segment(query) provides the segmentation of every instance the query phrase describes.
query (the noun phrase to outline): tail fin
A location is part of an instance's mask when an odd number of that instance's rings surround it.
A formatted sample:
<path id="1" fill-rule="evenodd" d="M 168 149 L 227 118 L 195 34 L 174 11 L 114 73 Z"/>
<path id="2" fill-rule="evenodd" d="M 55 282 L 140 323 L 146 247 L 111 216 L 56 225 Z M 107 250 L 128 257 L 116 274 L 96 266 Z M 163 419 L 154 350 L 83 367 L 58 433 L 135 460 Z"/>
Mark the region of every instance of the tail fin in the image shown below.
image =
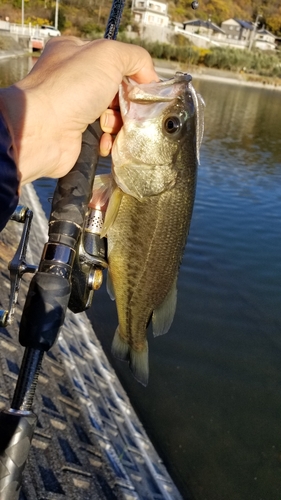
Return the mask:
<path id="1" fill-rule="evenodd" d="M 112 354 L 117 358 L 125 361 L 129 361 L 129 365 L 132 372 L 137 381 L 143 385 L 147 387 L 149 375 L 148 354 L 148 345 L 146 341 L 144 351 L 136 351 L 129 346 L 120 336 L 118 327 L 115 333 L 112 345 Z"/>

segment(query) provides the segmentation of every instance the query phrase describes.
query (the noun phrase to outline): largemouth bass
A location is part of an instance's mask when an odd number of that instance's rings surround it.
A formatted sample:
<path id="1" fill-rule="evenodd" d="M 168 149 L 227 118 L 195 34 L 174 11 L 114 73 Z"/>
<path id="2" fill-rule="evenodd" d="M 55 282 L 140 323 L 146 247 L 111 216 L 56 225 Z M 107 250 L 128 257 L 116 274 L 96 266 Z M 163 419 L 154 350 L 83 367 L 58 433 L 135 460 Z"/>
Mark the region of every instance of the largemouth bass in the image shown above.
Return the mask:
<path id="1" fill-rule="evenodd" d="M 114 142 L 112 153 L 112 174 L 117 186 L 110 199 L 103 231 L 108 237 L 109 294 L 116 299 L 119 324 L 116 330 L 111 350 L 118 359 L 128 360 L 134 376 L 142 385 L 147 385 L 149 370 L 148 359 L 147 328 L 151 319 L 154 336 L 166 333 L 170 327 L 176 310 L 177 282 L 178 273 L 190 224 L 195 194 L 197 165 L 199 160 L 199 149 L 203 132 L 202 100 L 192 87 L 190 74 L 177 73 L 173 79 L 161 82 L 141 85 L 125 82 L 120 86 L 119 97 L 123 125 Z"/>

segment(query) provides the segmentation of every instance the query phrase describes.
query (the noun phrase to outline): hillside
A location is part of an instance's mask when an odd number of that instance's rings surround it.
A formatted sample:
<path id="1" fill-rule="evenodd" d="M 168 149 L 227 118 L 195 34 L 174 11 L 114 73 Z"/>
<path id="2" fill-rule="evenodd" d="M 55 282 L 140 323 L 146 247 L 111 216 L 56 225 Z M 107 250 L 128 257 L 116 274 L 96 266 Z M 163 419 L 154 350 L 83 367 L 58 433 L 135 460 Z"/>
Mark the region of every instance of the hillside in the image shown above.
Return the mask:
<path id="1" fill-rule="evenodd" d="M 181 22 L 185 20 L 196 18 L 207 19 L 211 18 L 214 23 L 220 25 L 222 21 L 232 17 L 255 21 L 259 14 L 259 27 L 264 26 L 275 34 L 281 36 L 281 9 L 280 0 L 240 0 L 199 0 L 199 7 L 195 12 L 191 7 L 191 0 L 174 0 L 168 2 L 171 21 Z M 108 0 L 60 0 L 59 19 L 59 28 L 64 34 L 88 35 L 94 31 L 103 31 L 112 3 Z M 25 22 L 32 22 L 32 24 L 41 24 L 45 23 L 54 24 L 54 0 L 25 0 Z M 11 22 L 21 22 L 21 10 L 22 0 L 1 0 L 0 13 L 0 18 L 4 19 L 8 16 Z M 122 22 L 121 29 L 130 24 L 131 16 L 131 0 L 127 0 Z"/>

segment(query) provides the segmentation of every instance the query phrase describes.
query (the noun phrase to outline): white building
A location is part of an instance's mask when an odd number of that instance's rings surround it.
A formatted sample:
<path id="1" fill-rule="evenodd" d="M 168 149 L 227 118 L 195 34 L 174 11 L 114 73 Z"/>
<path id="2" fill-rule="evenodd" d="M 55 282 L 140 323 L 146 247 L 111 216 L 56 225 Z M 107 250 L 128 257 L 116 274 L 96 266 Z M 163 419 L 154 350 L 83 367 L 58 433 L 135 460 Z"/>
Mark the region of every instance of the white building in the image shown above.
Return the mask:
<path id="1" fill-rule="evenodd" d="M 132 8 L 133 18 L 136 23 L 147 26 L 149 25 L 152 26 L 167 27 L 169 23 L 168 7 L 165 1 L 157 0 L 133 0 L 132 4 Z"/>
<path id="2" fill-rule="evenodd" d="M 275 40 L 276 38 L 274 35 L 265 29 L 261 29 L 256 32 L 254 42 L 254 46 L 257 48 L 264 50 L 275 50 L 276 46 Z"/>
<path id="3" fill-rule="evenodd" d="M 275 40 L 276 38 L 273 34 L 266 30 L 265 29 L 257 30 L 257 24 L 237 19 L 228 19 L 221 24 L 221 28 L 223 29 L 226 34 L 227 41 L 229 45 L 234 44 L 241 44 L 241 47 L 248 48 L 256 47 L 256 48 L 264 50 L 275 50 L 276 46 Z"/>
<path id="4" fill-rule="evenodd" d="M 187 32 L 205 36 L 216 40 L 225 39 L 226 36 L 224 31 L 220 27 L 213 23 L 209 20 L 205 21 L 198 19 L 194 20 L 188 21 L 183 22 L 183 29 Z"/>

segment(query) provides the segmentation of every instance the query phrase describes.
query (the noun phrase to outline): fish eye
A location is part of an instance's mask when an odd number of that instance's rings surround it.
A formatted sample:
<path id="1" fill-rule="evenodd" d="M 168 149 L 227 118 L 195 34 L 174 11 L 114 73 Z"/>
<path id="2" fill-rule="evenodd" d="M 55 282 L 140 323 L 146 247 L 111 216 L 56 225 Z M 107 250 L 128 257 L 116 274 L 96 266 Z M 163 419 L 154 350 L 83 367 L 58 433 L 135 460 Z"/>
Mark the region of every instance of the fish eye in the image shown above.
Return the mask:
<path id="1" fill-rule="evenodd" d="M 178 116 L 169 116 L 165 119 L 164 124 L 164 130 L 169 134 L 174 134 L 179 131 L 179 130 L 181 127 L 181 122 Z"/>

